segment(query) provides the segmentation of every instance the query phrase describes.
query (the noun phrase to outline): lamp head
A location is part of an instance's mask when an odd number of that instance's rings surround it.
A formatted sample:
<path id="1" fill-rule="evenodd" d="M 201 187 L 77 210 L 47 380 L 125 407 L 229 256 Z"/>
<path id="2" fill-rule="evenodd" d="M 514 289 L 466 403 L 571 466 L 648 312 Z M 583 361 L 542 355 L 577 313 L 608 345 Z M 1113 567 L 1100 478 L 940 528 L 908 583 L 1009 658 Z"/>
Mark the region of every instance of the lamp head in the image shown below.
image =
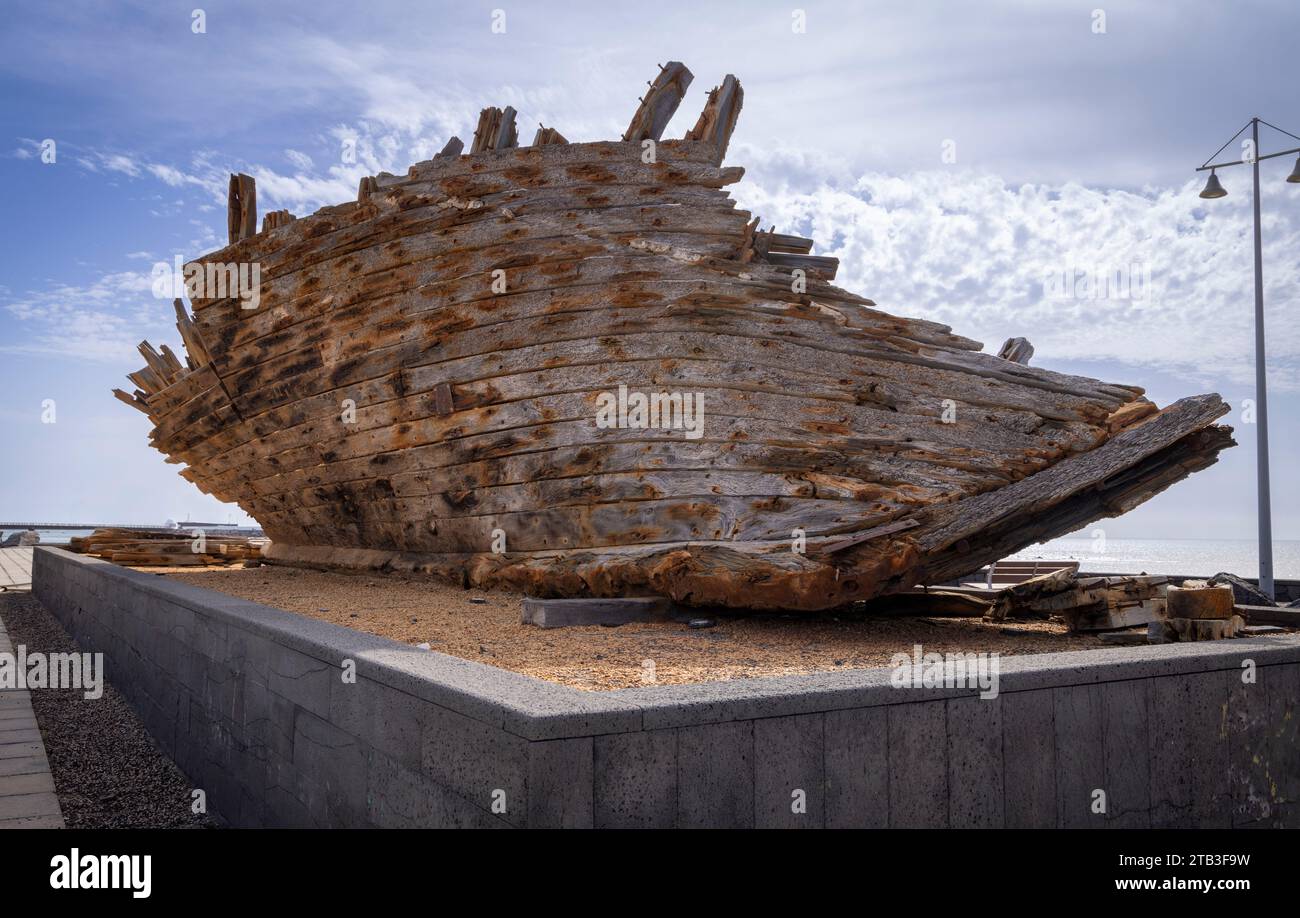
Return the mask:
<path id="1" fill-rule="evenodd" d="M 1298 156 L 1296 164 L 1291 174 L 1287 177 L 1287 182 L 1292 183 L 1300 184 L 1300 156 Z"/>

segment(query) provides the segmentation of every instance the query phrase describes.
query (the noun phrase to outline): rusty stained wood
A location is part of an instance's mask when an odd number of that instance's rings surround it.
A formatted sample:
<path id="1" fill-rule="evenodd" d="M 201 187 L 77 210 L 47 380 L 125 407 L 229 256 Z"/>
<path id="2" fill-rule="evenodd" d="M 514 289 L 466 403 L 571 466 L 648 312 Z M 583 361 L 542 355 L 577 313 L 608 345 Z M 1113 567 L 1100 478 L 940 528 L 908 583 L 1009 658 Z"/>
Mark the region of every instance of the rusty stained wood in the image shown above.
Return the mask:
<path id="1" fill-rule="evenodd" d="M 479 586 L 506 585 L 540 596 L 661 595 L 684 604 L 817 610 L 961 576 L 1025 546 L 1126 510 L 1201 467 L 1231 443 L 1218 396 L 1197 396 L 1160 410 L 1136 387 L 1063 374 L 982 353 L 982 345 L 938 323 L 891 314 L 820 275 L 838 265 L 802 237 L 765 231 L 724 192 L 744 171 L 720 166 L 743 99 L 738 81 L 723 80 L 685 141 L 659 140 L 655 162 L 644 162 L 637 139 L 659 138 L 688 72 L 669 65 L 622 141 L 573 144 L 548 127 L 519 148 L 513 109 L 484 108 L 468 155 L 457 140 L 401 177 L 384 173 L 362 180 L 356 200 L 292 220 L 269 213 L 263 234 L 244 224 L 253 189 L 232 181 L 232 244 L 191 264 L 257 260 L 263 269 L 257 310 L 226 297 L 175 303 L 185 357 L 145 346 L 135 394 L 113 393 L 152 420 L 150 442 L 204 492 L 241 504 L 274 539 L 271 557 L 302 563 L 424 572 Z M 703 398 L 698 439 L 678 427 L 600 426 L 597 401 L 621 389 Z M 809 268 L 806 290 L 791 289 L 790 270 Z M 790 549 L 794 531 L 807 533 L 807 552 Z M 506 533 L 506 552 L 492 551 L 493 532 Z"/>

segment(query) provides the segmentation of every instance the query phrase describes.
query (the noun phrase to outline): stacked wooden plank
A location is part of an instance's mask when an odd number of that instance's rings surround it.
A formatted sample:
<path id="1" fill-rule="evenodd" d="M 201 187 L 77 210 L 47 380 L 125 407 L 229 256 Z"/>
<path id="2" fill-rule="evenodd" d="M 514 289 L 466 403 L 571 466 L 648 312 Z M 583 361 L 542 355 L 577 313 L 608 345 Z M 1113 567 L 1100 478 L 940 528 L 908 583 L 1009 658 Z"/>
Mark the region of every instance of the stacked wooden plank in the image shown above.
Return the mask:
<path id="1" fill-rule="evenodd" d="M 221 566 L 260 559 L 266 540 L 216 534 L 199 536 L 175 530 L 141 530 L 112 528 L 95 530 L 90 536 L 70 538 L 69 546 L 72 551 L 91 555 L 126 566 Z"/>
<path id="2" fill-rule="evenodd" d="M 1002 359 L 938 323 L 896 316 L 829 282 L 835 266 L 802 237 L 766 231 L 725 192 L 744 172 L 721 164 L 744 97 L 734 76 L 722 81 L 686 140 L 659 139 L 689 80 L 689 70 L 671 63 L 661 70 L 619 142 L 567 143 L 550 128 L 520 148 L 513 109 L 485 108 L 468 155 L 458 140 L 405 174 L 366 177 L 355 200 L 248 233 L 255 190 L 247 176 L 231 183 L 231 244 L 192 263 L 197 269 L 255 262 L 261 267 L 256 309 L 233 296 L 192 298 L 192 319 L 177 309 L 189 359 L 179 373 L 160 351 L 121 398 L 150 416 L 153 444 L 204 491 L 246 509 L 274 541 L 270 556 L 303 563 L 430 572 L 482 587 L 499 583 L 541 596 L 666 595 L 682 603 L 816 610 L 959 577 L 1031 544 L 1126 510 L 1215 459 L 1232 438 L 1213 422 L 1229 409 L 1216 395 L 1195 396 L 1159 411 L 1135 386 L 1110 384 Z M 702 395 L 701 435 L 690 439 L 679 429 L 597 424 L 597 404 L 619 390 Z"/>
<path id="3" fill-rule="evenodd" d="M 996 620 L 1011 617 L 1044 617 L 1058 616 L 1064 619 L 1072 631 L 1109 631 L 1147 624 L 1165 617 L 1168 577 L 1143 575 L 1079 577 L 1070 569 L 1062 569 L 1023 581 L 999 592 L 989 616 Z"/>

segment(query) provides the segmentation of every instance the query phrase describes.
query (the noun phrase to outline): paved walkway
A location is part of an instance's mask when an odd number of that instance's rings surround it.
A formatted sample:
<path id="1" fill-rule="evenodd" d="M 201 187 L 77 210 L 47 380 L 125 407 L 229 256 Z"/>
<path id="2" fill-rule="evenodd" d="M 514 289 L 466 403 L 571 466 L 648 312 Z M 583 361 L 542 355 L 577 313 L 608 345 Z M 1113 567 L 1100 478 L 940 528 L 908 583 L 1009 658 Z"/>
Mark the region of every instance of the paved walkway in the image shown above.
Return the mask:
<path id="1" fill-rule="evenodd" d="M 0 829 L 17 828 L 63 828 L 64 824 L 43 742 L 31 704 L 30 691 L 0 688 Z M 12 655 L 15 651 L 3 622 L 0 620 L 0 653 Z M 29 565 L 31 549 L 5 549 L 4 551 L 26 551 Z"/>
<path id="2" fill-rule="evenodd" d="M 12 548 L 0 548 L 0 590 L 18 587 L 29 588 L 32 580 L 33 547 L 14 547 Z"/>

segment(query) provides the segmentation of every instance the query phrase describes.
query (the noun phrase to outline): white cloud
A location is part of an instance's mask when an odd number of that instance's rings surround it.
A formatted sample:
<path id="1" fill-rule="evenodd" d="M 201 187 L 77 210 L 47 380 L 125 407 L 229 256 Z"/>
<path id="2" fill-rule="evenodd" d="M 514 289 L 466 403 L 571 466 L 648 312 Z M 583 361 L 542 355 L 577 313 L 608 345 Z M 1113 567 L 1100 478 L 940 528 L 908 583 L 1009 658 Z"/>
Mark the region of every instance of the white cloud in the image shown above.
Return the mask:
<path id="1" fill-rule="evenodd" d="M 110 171 L 120 172 L 133 177 L 138 177 L 141 173 L 140 167 L 134 159 L 128 156 L 120 154 L 99 154 L 99 164 Z"/>
<path id="2" fill-rule="evenodd" d="M 152 278 L 149 272 L 124 271 L 105 274 L 85 284 L 57 284 L 47 289 L 16 296 L 4 290 L 0 306 L 30 330 L 23 340 L 0 344 L 0 353 L 58 355 L 117 364 L 135 370 L 136 345 L 145 338 L 178 346 L 171 301 L 154 298 L 152 291 Z"/>
<path id="3" fill-rule="evenodd" d="M 146 165 L 147 170 L 153 175 L 164 182 L 169 186 L 178 187 L 184 184 L 186 180 L 186 176 L 178 170 L 173 167 L 161 164 L 151 164 Z"/>
<path id="4" fill-rule="evenodd" d="M 785 154 L 768 158 L 748 149 L 760 162 L 733 191 L 740 204 L 780 230 L 814 237 L 817 253 L 841 258 L 837 284 L 870 297 L 888 313 L 939 320 L 995 349 L 1006 336 L 1026 335 L 1037 348 L 1035 364 L 1069 361 L 1115 361 L 1134 368 L 1155 368 L 1213 387 L 1226 381 L 1245 386 L 1253 380 L 1253 284 L 1249 193 L 1213 202 L 1198 199 L 1199 182 L 1139 192 L 1089 188 L 1078 184 L 1009 186 L 997 177 L 965 171 L 928 171 L 895 176 L 869 172 L 847 187 L 821 184 L 798 191 L 784 175 L 803 170 Z M 1282 321 L 1286 306 L 1300 296 L 1300 265 L 1290 255 L 1300 244 L 1300 220 L 1289 208 L 1273 207 L 1265 220 L 1265 267 L 1270 376 L 1281 389 L 1300 389 L 1300 324 Z M 1134 294 L 1094 298 L 1082 282 L 1063 296 L 1047 283 L 1069 271 L 1082 280 L 1120 269 L 1135 281 Z"/>

